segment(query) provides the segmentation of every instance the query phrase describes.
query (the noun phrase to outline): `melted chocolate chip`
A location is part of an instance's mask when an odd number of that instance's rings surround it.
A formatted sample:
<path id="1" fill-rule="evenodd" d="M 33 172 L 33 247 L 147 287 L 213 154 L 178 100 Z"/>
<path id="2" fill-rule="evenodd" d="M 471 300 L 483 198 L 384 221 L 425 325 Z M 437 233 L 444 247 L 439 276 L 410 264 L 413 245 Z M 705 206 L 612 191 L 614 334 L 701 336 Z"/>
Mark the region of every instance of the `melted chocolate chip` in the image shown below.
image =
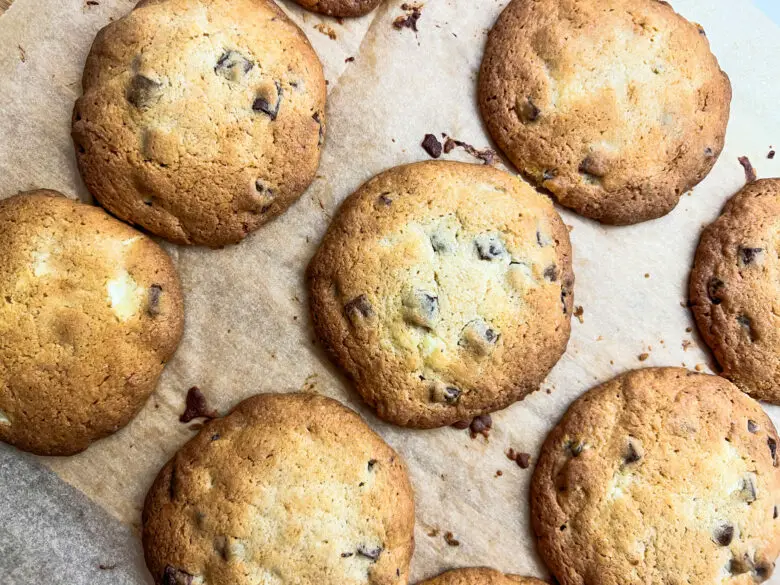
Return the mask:
<path id="1" fill-rule="evenodd" d="M 363 320 L 371 318 L 374 314 L 373 309 L 365 294 L 362 294 L 347 303 L 344 307 L 345 314 L 354 325 L 358 324 Z"/>
<path id="2" fill-rule="evenodd" d="M 518 103 L 516 109 L 518 116 L 523 123 L 528 123 L 537 121 L 539 119 L 541 112 L 530 97 Z"/>
<path id="3" fill-rule="evenodd" d="M 140 74 L 135 74 L 131 80 L 126 94 L 126 98 L 130 104 L 140 109 L 148 108 L 162 96 L 162 84 L 150 78 Z"/>
<path id="4" fill-rule="evenodd" d="M 603 158 L 595 155 L 589 155 L 584 159 L 583 159 L 579 166 L 579 172 L 595 177 L 600 178 L 604 177 L 607 173 L 607 169 Z"/>
<path id="5" fill-rule="evenodd" d="M 507 252 L 500 238 L 494 235 L 487 234 L 483 234 L 476 237 L 474 241 L 478 255 L 483 260 L 492 261 L 504 257 Z"/>
<path id="6" fill-rule="evenodd" d="M 444 390 L 444 401 L 449 404 L 453 404 L 457 403 L 462 393 L 461 390 L 456 387 L 452 386 L 446 386 Z"/>
<path id="7" fill-rule="evenodd" d="M 193 386 L 188 391 L 186 399 L 186 406 L 185 410 L 179 418 L 180 422 L 187 423 L 197 418 L 203 418 L 212 419 L 220 416 L 216 410 L 209 408 L 205 395 L 200 390 L 197 386 Z"/>
<path id="8" fill-rule="evenodd" d="M 741 264 L 746 266 L 752 264 L 758 260 L 759 260 L 763 252 L 763 248 L 751 247 L 741 247 L 738 249 L 738 253 L 739 259 Z"/>
<path id="9" fill-rule="evenodd" d="M 254 67 L 254 63 L 236 51 L 232 50 L 226 50 L 219 58 L 214 69 L 215 73 L 227 79 L 235 81 L 248 72 Z"/>
<path id="10" fill-rule="evenodd" d="M 732 542 L 734 534 L 734 527 L 729 524 L 723 524 L 715 529 L 713 533 L 713 539 L 718 545 L 723 546 L 728 546 Z"/>
<path id="11" fill-rule="evenodd" d="M 383 547 L 379 546 L 375 547 L 372 547 L 368 545 L 361 545 L 357 547 L 357 554 L 361 556 L 369 559 L 373 561 L 377 561 L 383 551 Z"/>
<path id="12" fill-rule="evenodd" d="M 160 299 L 162 295 L 162 287 L 154 283 L 149 289 L 147 303 L 147 307 L 146 311 L 149 316 L 154 317 L 160 314 Z"/>
<path id="13" fill-rule="evenodd" d="M 479 355 L 489 355 L 494 349 L 500 335 L 482 319 L 475 319 L 467 324 L 462 331 L 459 345 L 467 348 L 475 352 Z"/>
<path id="14" fill-rule="evenodd" d="M 389 197 L 389 193 L 384 193 L 379 196 L 377 200 L 381 205 L 390 207 L 389 206 L 392 204 L 393 200 Z"/>
<path id="15" fill-rule="evenodd" d="M 754 434 L 758 432 L 759 428 L 758 424 L 754 421 L 750 419 L 748 419 L 747 424 L 747 428 L 750 433 Z"/>
<path id="16" fill-rule="evenodd" d="M 749 183 L 755 181 L 757 177 L 756 172 L 749 159 L 747 156 L 742 156 L 737 158 L 744 170 L 746 182 Z"/>
<path id="17" fill-rule="evenodd" d="M 642 459 L 642 455 L 639 448 L 633 441 L 629 439 L 626 450 L 623 456 L 624 464 L 632 464 L 637 462 Z"/>
<path id="18" fill-rule="evenodd" d="M 376 459 L 370 459 L 367 464 L 367 467 L 368 471 L 373 471 L 374 468 L 378 462 Z"/>
<path id="19" fill-rule="evenodd" d="M 712 304 L 717 305 L 721 304 L 722 300 L 722 295 L 724 291 L 725 287 L 725 283 L 717 277 L 713 276 L 708 282 L 707 287 L 707 293 L 710 300 Z"/>
<path id="20" fill-rule="evenodd" d="M 580 456 L 584 449 L 584 443 L 580 441 L 572 441 L 567 442 L 564 448 L 565 451 L 575 458 Z"/>
<path id="21" fill-rule="evenodd" d="M 775 439 L 771 437 L 767 437 L 767 442 L 770 452 L 774 467 L 778 467 L 777 454 L 777 443 Z"/>
<path id="22" fill-rule="evenodd" d="M 435 135 L 431 134 L 426 134 L 421 144 L 422 148 L 433 158 L 436 159 L 440 157 L 442 153 L 442 146 L 441 142 L 437 139 Z"/>
<path id="23" fill-rule="evenodd" d="M 558 277 L 558 270 L 556 265 L 552 264 L 545 269 L 543 274 L 545 279 L 549 282 L 553 282 L 557 281 Z"/>
<path id="24" fill-rule="evenodd" d="M 274 81 L 276 92 L 276 97 L 265 95 L 256 97 L 252 105 L 252 109 L 263 113 L 269 116 L 272 121 L 276 119 L 280 108 L 282 96 L 282 90 L 281 85 L 278 81 Z"/>
<path id="25" fill-rule="evenodd" d="M 193 576 L 185 571 L 176 568 L 168 564 L 164 570 L 162 578 L 162 585 L 192 585 L 193 581 Z"/>
<path id="26" fill-rule="evenodd" d="M 492 417 L 488 414 L 478 416 L 473 419 L 470 425 L 470 430 L 473 435 L 481 434 L 486 437 L 492 427 Z"/>
<path id="27" fill-rule="evenodd" d="M 439 314 L 439 305 L 437 296 L 429 292 L 421 290 L 414 290 L 408 292 L 404 297 L 402 302 L 404 310 L 404 317 L 407 322 L 423 327 L 432 328 L 438 320 Z"/>

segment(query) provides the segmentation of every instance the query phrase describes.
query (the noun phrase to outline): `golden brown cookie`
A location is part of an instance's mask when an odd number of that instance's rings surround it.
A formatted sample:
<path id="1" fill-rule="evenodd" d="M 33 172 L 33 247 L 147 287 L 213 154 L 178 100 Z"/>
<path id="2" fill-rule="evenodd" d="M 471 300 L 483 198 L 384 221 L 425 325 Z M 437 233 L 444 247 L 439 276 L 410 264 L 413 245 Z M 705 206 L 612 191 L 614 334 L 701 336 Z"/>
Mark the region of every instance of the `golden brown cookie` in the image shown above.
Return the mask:
<path id="1" fill-rule="evenodd" d="M 238 404 L 228 416 L 211 421 L 163 467 L 147 496 L 143 516 L 143 542 L 147 564 L 158 585 L 406 585 L 413 547 L 414 509 L 413 494 L 404 465 L 399 456 L 352 411 L 333 400 L 321 396 L 295 393 L 257 395 Z"/>
<path id="2" fill-rule="evenodd" d="M 134 417 L 154 389 L 165 363 L 171 358 L 181 338 L 183 326 L 183 303 L 179 280 L 169 257 L 153 240 L 108 215 L 102 209 L 65 198 L 57 192 L 41 190 L 25 193 L 0 201 L 0 341 L 0 439 L 27 451 L 45 455 L 69 455 L 86 449 L 91 443 L 122 428 Z"/>
<path id="3" fill-rule="evenodd" d="M 364 15 L 372 11 L 379 5 L 382 0 L 295 0 L 295 2 L 309 10 L 330 16 L 339 17 L 356 17 Z"/>
<path id="4" fill-rule="evenodd" d="M 504 408 L 536 389 L 565 350 L 569 338 L 573 287 L 570 244 L 567 230 L 549 199 L 513 176 L 490 167 L 451 162 L 426 162 L 392 168 L 367 182 L 344 202 L 308 269 L 312 314 L 316 332 L 337 362 L 352 376 L 361 395 L 384 419 L 400 425 L 425 428 L 442 426 Z"/>
<path id="5" fill-rule="evenodd" d="M 631 371 L 593 389 L 576 401 L 545 441 L 533 477 L 531 489 L 531 515 L 540 554 L 561 585 L 620 585 L 657 583 L 697 585 L 749 585 L 770 578 L 780 547 L 780 474 L 777 451 L 778 437 L 774 426 L 759 404 L 723 378 L 695 373 L 679 368 L 655 368 Z"/>
<path id="6" fill-rule="evenodd" d="M 530 577 L 524 577 L 502 573 L 493 569 L 481 567 L 479 568 L 466 568 L 447 571 L 431 579 L 422 582 L 417 585 L 532 585 L 548 585 L 543 581 Z"/>
<path id="7" fill-rule="evenodd" d="M 720 217 L 704 230 L 696 254 L 690 282 L 691 306 L 703 339 L 712 349 L 722 369 L 722 374 L 755 398 L 780 404 L 780 331 L 776 325 L 780 304 L 780 179 L 766 179 L 750 183 L 729 201 Z"/>
<path id="8" fill-rule="evenodd" d="M 586 216 L 611 224 L 630 224 L 660 217 L 675 207 L 681 195 L 701 181 L 712 168 L 723 147 L 731 97 L 730 81 L 711 52 L 703 29 L 675 13 L 668 3 L 652 0 L 513 0 L 501 15 L 489 36 L 479 78 L 479 104 L 489 131 L 501 149 L 530 181 L 554 194 L 558 202 Z"/>
<path id="9" fill-rule="evenodd" d="M 270 0 L 145 0 L 126 16 L 100 30 L 93 44 L 83 73 L 83 96 L 77 100 L 73 115 L 73 136 L 80 170 L 90 191 L 111 213 L 176 243 L 219 246 L 236 242 L 289 207 L 311 183 L 317 169 L 324 132 L 325 84 L 321 64 L 302 31 Z"/>

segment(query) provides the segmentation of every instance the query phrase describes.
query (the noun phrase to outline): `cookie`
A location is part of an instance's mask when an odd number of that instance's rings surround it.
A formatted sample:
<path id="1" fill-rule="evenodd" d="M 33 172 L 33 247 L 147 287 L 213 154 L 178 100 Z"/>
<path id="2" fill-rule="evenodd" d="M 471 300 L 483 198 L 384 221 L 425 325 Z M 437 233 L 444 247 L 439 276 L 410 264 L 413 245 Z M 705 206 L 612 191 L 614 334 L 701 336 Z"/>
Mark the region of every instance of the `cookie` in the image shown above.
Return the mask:
<path id="1" fill-rule="evenodd" d="M 287 209 L 314 180 L 324 135 L 325 83 L 321 63 L 302 32 L 271 0 L 143 0 L 132 12 L 101 30 L 94 41 L 82 75 L 83 95 L 74 106 L 72 129 L 79 169 L 91 193 L 113 214 L 175 243 L 217 246 L 234 243 Z"/>
<path id="2" fill-rule="evenodd" d="M 0 348 L 0 440 L 40 455 L 70 455 L 86 449 L 91 443 L 122 428 L 135 416 L 155 387 L 165 363 L 171 358 L 181 338 L 183 327 L 183 303 L 179 280 L 169 257 L 153 240 L 110 216 L 100 208 L 73 201 L 53 191 L 42 190 L 25 193 L 0 201 Z"/>
<path id="3" fill-rule="evenodd" d="M 631 224 L 659 217 L 673 210 L 683 192 L 690 190 L 708 174 L 722 150 L 731 100 L 730 81 L 711 52 L 703 29 L 675 13 L 668 3 L 655 0 L 514 0 L 506 7 L 489 35 L 479 77 L 479 103 L 487 128 L 501 149 L 530 181 L 553 194 L 558 202 L 583 215 L 610 224 Z"/>
<path id="4" fill-rule="evenodd" d="M 531 516 L 540 554 L 561 585 L 664 583 L 696 585 L 746 585 L 767 580 L 771 576 L 780 547 L 780 474 L 777 456 L 778 433 L 758 403 L 723 378 L 695 373 L 679 368 L 655 368 L 631 371 L 593 389 L 578 399 L 548 436 L 542 448 L 531 484 Z"/>
<path id="5" fill-rule="evenodd" d="M 515 585 L 519 584 L 524 585 L 547 585 L 544 581 L 530 577 L 523 577 L 515 575 L 504 574 L 493 569 L 481 567 L 483 568 L 467 568 L 451 570 L 443 573 L 431 579 L 422 582 L 418 585 Z"/>
<path id="6" fill-rule="evenodd" d="M 158 585 L 406 585 L 413 546 L 414 512 L 413 494 L 404 465 L 399 456 L 352 411 L 333 400 L 315 394 L 259 394 L 240 403 L 228 416 L 211 421 L 162 468 L 147 496 L 143 514 L 143 543 L 147 564 Z"/>
<path id="7" fill-rule="evenodd" d="M 330 16 L 339 17 L 356 17 L 364 15 L 372 11 L 380 4 L 381 0 L 295 0 L 296 3 L 309 10 Z"/>
<path id="8" fill-rule="evenodd" d="M 780 245 L 777 226 L 780 221 L 780 179 L 767 179 L 750 183 L 729 201 L 720 217 L 704 230 L 696 254 L 690 281 L 690 304 L 702 337 L 711 348 L 722 369 L 722 374 L 755 398 L 780 404 L 780 333 L 777 329 L 775 307 L 779 304 L 778 280 Z"/>
<path id="9" fill-rule="evenodd" d="M 549 200 L 512 175 L 481 165 L 433 161 L 392 168 L 369 181 L 344 202 L 308 269 L 312 316 L 317 334 L 334 358 L 351 376 L 364 399 L 386 420 L 399 425 L 423 428 L 442 426 L 506 407 L 536 389 L 567 347 L 569 335 L 574 282 L 568 231 Z"/>

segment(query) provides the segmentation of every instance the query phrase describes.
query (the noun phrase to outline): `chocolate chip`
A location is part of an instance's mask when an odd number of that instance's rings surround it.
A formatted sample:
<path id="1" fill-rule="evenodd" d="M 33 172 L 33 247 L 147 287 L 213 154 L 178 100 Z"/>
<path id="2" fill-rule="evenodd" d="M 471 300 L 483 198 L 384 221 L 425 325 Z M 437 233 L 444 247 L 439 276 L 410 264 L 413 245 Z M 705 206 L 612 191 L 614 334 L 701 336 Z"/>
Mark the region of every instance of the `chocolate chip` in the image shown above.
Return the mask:
<path id="1" fill-rule="evenodd" d="M 555 282 L 558 278 L 558 270 L 556 265 L 553 264 L 544 269 L 544 278 L 549 282 Z"/>
<path id="2" fill-rule="evenodd" d="M 147 315 L 154 317 L 160 314 L 160 300 L 162 293 L 162 287 L 154 283 L 149 289 L 147 303 Z"/>
<path id="3" fill-rule="evenodd" d="M 742 156 L 737 158 L 741 166 L 743 167 L 746 181 L 748 183 L 755 181 L 757 177 L 756 172 L 749 159 L 747 156 Z"/>
<path id="4" fill-rule="evenodd" d="M 461 337 L 459 341 L 459 345 L 470 349 L 480 355 L 489 355 L 494 349 L 500 335 L 482 319 L 475 319 L 468 323 L 461 332 Z"/>
<path id="5" fill-rule="evenodd" d="M 439 305 L 437 296 L 429 292 L 417 289 L 407 292 L 402 301 L 404 312 L 404 317 L 406 321 L 422 327 L 431 328 L 435 325 L 439 317 Z"/>
<path id="6" fill-rule="evenodd" d="M 776 152 L 775 154 L 775 150 L 770 150 L 767 155 L 767 158 L 771 160 L 775 158 Z"/>
<path id="7" fill-rule="evenodd" d="M 352 552 L 343 552 L 345 553 L 341 553 L 341 557 L 344 558 L 348 558 L 353 556 L 355 554 Z"/>
<path id="8" fill-rule="evenodd" d="M 218 433 L 216 433 L 212 435 L 210 439 L 212 442 L 216 441 L 220 439 L 220 434 Z"/>
<path id="9" fill-rule="evenodd" d="M 421 16 L 421 10 L 422 6 L 413 4 L 403 3 L 400 7 L 408 13 L 408 14 L 399 16 L 393 21 L 393 27 L 399 30 L 405 28 L 409 28 L 415 32 L 418 32 L 417 23 Z"/>
<path id="10" fill-rule="evenodd" d="M 594 153 L 583 159 L 579 166 L 579 172 L 595 177 L 601 178 L 607 174 L 606 161 L 603 156 L 599 156 Z"/>
<path id="11" fill-rule="evenodd" d="M 475 246 L 480 259 L 490 261 L 502 258 L 507 254 L 506 248 L 498 236 L 487 234 L 481 234 L 474 239 Z"/>
<path id="12" fill-rule="evenodd" d="M 710 147 L 706 147 L 704 150 L 704 155 L 707 157 L 713 157 L 715 153 L 714 154 L 714 150 Z"/>
<path id="13" fill-rule="evenodd" d="M 750 419 L 748 419 L 747 424 L 747 428 L 750 433 L 754 434 L 758 432 L 759 428 L 758 424 L 754 421 Z"/>
<path id="14" fill-rule="evenodd" d="M 746 573 L 752 570 L 753 566 L 753 562 L 746 553 L 742 558 L 733 557 L 730 561 L 728 567 L 729 572 L 733 575 L 737 575 Z"/>
<path id="15" fill-rule="evenodd" d="M 778 507 L 776 506 L 774 506 L 773 517 L 773 519 L 777 519 L 778 517 Z"/>
<path id="16" fill-rule="evenodd" d="M 383 547 L 379 546 L 375 547 L 372 547 L 368 545 L 361 545 L 357 547 L 357 554 L 361 556 L 369 559 L 373 561 L 377 561 L 383 551 Z"/>
<path id="17" fill-rule="evenodd" d="M 749 339 L 751 342 L 755 341 L 755 336 L 754 331 L 752 327 L 752 322 L 750 318 L 744 315 L 737 315 L 736 320 L 740 326 L 748 335 Z"/>
<path id="18" fill-rule="evenodd" d="M 528 123 L 537 121 L 539 119 L 541 112 L 530 97 L 518 101 L 516 108 L 517 115 L 523 123 Z"/>
<path id="19" fill-rule="evenodd" d="M 389 193 L 384 193 L 379 196 L 377 200 L 380 204 L 385 206 L 389 206 L 392 204 L 393 200 L 389 197 Z"/>
<path id="20" fill-rule="evenodd" d="M 162 585 L 193 585 L 193 576 L 185 571 L 176 568 L 170 565 L 166 565 L 162 578 Z"/>
<path id="21" fill-rule="evenodd" d="M 725 287 L 725 282 L 714 276 L 709 279 L 707 286 L 707 293 L 710 300 L 712 304 L 717 305 L 721 304 L 722 300 L 721 296 L 724 291 Z"/>
<path id="22" fill-rule="evenodd" d="M 714 530 L 713 535 L 713 541 L 722 546 L 728 546 L 732 542 L 734 534 L 734 527 L 729 524 L 724 524 L 719 526 Z"/>
<path id="23" fill-rule="evenodd" d="M 140 74 L 135 74 L 131 80 L 126 93 L 126 100 L 137 108 L 142 109 L 150 107 L 153 103 L 159 100 L 162 94 L 162 84 L 150 78 Z"/>
<path id="24" fill-rule="evenodd" d="M 486 437 L 492 427 L 492 417 L 488 414 L 484 414 L 476 417 L 472 420 L 470 426 L 470 430 L 473 435 L 481 434 Z"/>
<path id="25" fill-rule="evenodd" d="M 377 463 L 378 461 L 375 459 L 370 459 L 367 464 L 367 467 L 368 471 L 373 471 L 373 469 Z"/>
<path id="26" fill-rule="evenodd" d="M 584 442 L 571 440 L 566 443 L 564 450 L 569 453 L 573 457 L 579 457 L 584 449 Z"/>
<path id="27" fill-rule="evenodd" d="M 763 254 L 763 248 L 749 247 L 739 247 L 738 252 L 739 259 L 742 265 L 748 265 L 761 260 L 762 252 Z"/>
<path id="28" fill-rule="evenodd" d="M 774 563 L 762 561 L 763 562 L 756 563 L 753 568 L 754 580 L 761 582 L 765 581 L 772 575 L 774 567 Z"/>
<path id="29" fill-rule="evenodd" d="M 362 294 L 345 304 L 344 309 L 346 315 L 354 326 L 360 324 L 363 320 L 370 319 L 374 314 L 373 309 L 365 294 Z"/>
<path id="30" fill-rule="evenodd" d="M 776 468 L 778 466 L 777 455 L 777 443 L 775 439 L 771 437 L 767 437 L 767 442 L 773 462 L 773 464 Z"/>
<path id="31" fill-rule="evenodd" d="M 511 448 L 505 453 L 507 458 L 513 461 L 522 469 L 527 469 L 530 465 L 530 461 L 531 457 L 529 453 L 523 452 L 517 452 Z"/>
<path id="32" fill-rule="evenodd" d="M 632 464 L 637 462 L 642 459 L 642 451 L 640 446 L 636 443 L 633 440 L 629 439 L 626 450 L 623 456 L 624 464 Z"/>
<path id="33" fill-rule="evenodd" d="M 460 541 L 454 537 L 454 534 L 450 531 L 446 531 L 443 537 L 447 545 L 450 546 L 456 547 L 460 545 Z"/>
<path id="34" fill-rule="evenodd" d="M 564 315 L 567 314 L 567 309 L 566 298 L 569 294 L 569 290 L 568 290 L 567 286 L 563 285 L 561 289 L 560 300 L 561 298 L 562 310 Z"/>
<path id="35" fill-rule="evenodd" d="M 254 63 L 236 51 L 232 50 L 226 50 L 219 58 L 214 69 L 215 73 L 229 80 L 236 81 L 254 67 Z"/>
<path id="36" fill-rule="evenodd" d="M 432 384 L 430 397 L 433 402 L 442 403 L 453 405 L 459 401 L 462 391 L 455 386 L 442 383 L 444 382 L 437 381 Z"/>
<path id="37" fill-rule="evenodd" d="M 743 478 L 740 494 L 745 501 L 749 504 L 753 502 L 757 499 L 757 492 L 753 477 L 749 475 Z"/>
<path id="38" fill-rule="evenodd" d="M 282 95 L 282 89 L 280 83 L 277 81 L 273 81 L 276 89 L 276 96 L 265 95 L 256 97 L 252 105 L 252 109 L 263 113 L 269 116 L 272 121 L 276 119 L 280 108 Z"/>
<path id="39" fill-rule="evenodd" d="M 543 181 L 549 181 L 554 179 L 557 175 L 557 171 L 555 170 L 545 170 L 543 173 L 542 177 Z"/>
<path id="40" fill-rule="evenodd" d="M 318 142 L 318 146 L 321 146 L 324 142 L 324 130 L 320 114 L 319 112 L 315 112 L 312 116 L 312 118 L 319 126 Z"/>
<path id="41" fill-rule="evenodd" d="M 187 423 L 196 418 L 203 418 L 212 419 L 219 416 L 217 411 L 208 407 L 207 401 L 205 396 L 197 386 L 192 386 L 188 391 L 186 398 L 186 406 L 185 411 L 179 416 L 179 421 L 183 423 Z"/>
<path id="42" fill-rule="evenodd" d="M 442 153 L 442 145 L 434 134 L 426 134 L 421 144 L 422 148 L 433 158 L 436 159 L 440 157 Z"/>

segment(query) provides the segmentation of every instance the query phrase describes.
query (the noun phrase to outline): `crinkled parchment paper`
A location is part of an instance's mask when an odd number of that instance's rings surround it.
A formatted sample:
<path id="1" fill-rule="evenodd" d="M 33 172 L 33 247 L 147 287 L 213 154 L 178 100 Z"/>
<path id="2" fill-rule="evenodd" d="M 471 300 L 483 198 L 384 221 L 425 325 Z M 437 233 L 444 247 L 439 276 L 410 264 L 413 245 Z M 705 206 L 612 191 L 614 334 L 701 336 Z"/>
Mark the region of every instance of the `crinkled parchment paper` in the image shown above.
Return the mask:
<path id="1" fill-rule="evenodd" d="M 746 0 L 675 0 L 676 10 L 704 26 L 722 66 L 731 77 L 735 93 L 726 147 L 714 171 L 665 218 L 630 227 L 609 228 L 562 211 L 575 248 L 575 305 L 583 307 L 581 322 L 575 318 L 570 346 L 541 391 L 495 416 L 489 440 L 449 428 L 431 431 L 402 430 L 379 422 L 314 343 L 303 279 L 305 267 L 340 202 L 364 180 L 391 166 L 428 157 L 419 145 L 425 133 L 445 133 L 480 148 L 490 145 L 475 105 L 476 78 L 486 34 L 507 0 L 429 0 L 422 9 L 418 31 L 393 28 L 393 20 L 405 13 L 399 0 L 388 0 L 373 14 L 343 23 L 304 12 L 290 1 L 284 6 L 306 32 L 322 59 L 329 82 L 328 132 L 318 179 L 288 212 L 238 245 L 221 250 L 165 246 L 178 266 L 186 293 L 186 332 L 178 353 L 166 369 L 156 394 L 129 427 L 75 457 L 42 462 L 125 524 L 138 527 L 143 496 L 162 463 L 195 432 L 178 422 L 187 389 L 196 384 L 223 413 L 248 394 L 306 389 L 332 396 L 359 411 L 406 459 L 416 491 L 418 529 L 413 575 L 416 580 L 452 566 L 485 565 L 523 574 L 546 574 L 535 553 L 528 518 L 527 492 L 531 474 L 505 457 L 508 448 L 531 453 L 534 460 L 544 436 L 574 398 L 591 386 L 635 366 L 684 364 L 709 371 L 710 357 L 701 344 L 685 302 L 689 267 L 701 227 L 716 217 L 724 201 L 745 183 L 737 156 L 748 155 L 762 178 L 780 173 L 780 158 L 767 160 L 770 145 L 780 147 L 780 83 L 776 65 L 780 49 L 780 30 Z M 131 9 L 131 0 L 102 0 L 95 6 L 80 0 L 16 0 L 0 21 L 0 198 L 34 187 L 54 188 L 86 200 L 90 198 L 77 173 L 69 134 L 71 106 L 79 94 L 82 65 L 97 29 Z M 477 162 L 459 148 L 443 157 Z M 315 27 L 321 23 L 333 30 L 334 40 Z M 448 531 L 460 546 L 444 541 Z M 780 410 L 769 409 L 778 423 Z"/>

